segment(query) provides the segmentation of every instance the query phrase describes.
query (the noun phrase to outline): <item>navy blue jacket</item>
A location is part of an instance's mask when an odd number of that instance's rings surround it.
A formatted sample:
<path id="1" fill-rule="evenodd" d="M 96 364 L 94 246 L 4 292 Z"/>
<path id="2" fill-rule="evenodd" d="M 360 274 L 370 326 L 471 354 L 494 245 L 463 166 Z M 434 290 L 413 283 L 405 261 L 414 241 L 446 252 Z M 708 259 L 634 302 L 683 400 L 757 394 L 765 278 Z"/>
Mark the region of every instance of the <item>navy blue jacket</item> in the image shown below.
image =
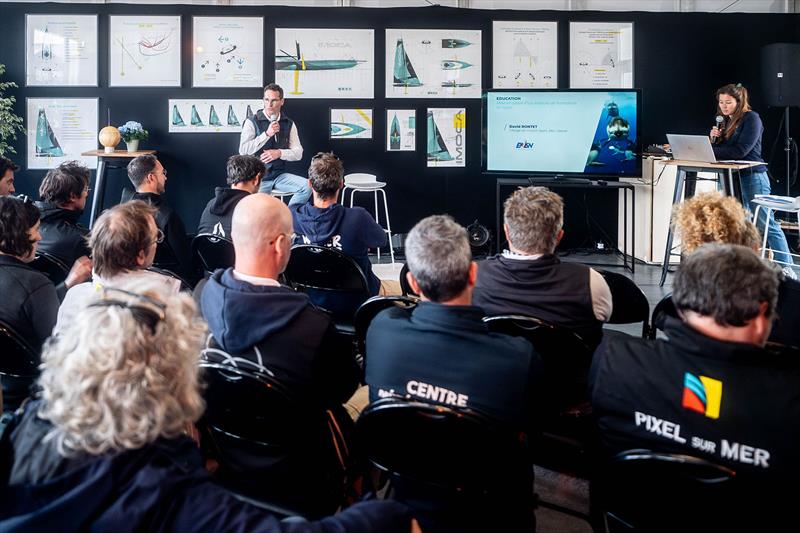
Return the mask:
<path id="1" fill-rule="evenodd" d="M 377 295 L 380 288 L 380 280 L 374 275 L 368 256 L 368 248 L 387 246 L 387 233 L 369 214 L 365 209 L 359 207 L 347 208 L 339 204 L 335 204 L 327 208 L 317 208 L 311 202 L 292 207 L 294 230 L 298 237 L 296 244 L 314 244 L 334 248 L 353 258 L 359 265 L 367 278 L 371 295 Z"/>
<path id="2" fill-rule="evenodd" d="M 718 145 L 713 145 L 714 154 L 718 160 L 739 160 L 764 162 L 761 156 L 763 127 L 760 117 L 756 112 L 750 111 L 745 113 L 733 134 Z M 766 172 L 766 165 L 761 165 L 740 171 L 744 175 L 748 175 L 753 172 Z"/>

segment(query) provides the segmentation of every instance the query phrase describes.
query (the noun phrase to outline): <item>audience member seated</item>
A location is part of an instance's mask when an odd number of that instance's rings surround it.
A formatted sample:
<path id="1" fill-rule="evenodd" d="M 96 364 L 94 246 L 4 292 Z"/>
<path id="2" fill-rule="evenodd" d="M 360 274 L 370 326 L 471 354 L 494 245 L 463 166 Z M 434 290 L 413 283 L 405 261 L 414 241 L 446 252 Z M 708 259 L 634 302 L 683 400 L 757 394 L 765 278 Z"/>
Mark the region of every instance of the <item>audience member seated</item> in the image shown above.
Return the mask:
<path id="1" fill-rule="evenodd" d="M 320 152 L 313 157 L 308 171 L 309 181 L 313 196 L 313 203 L 298 204 L 291 207 L 298 244 L 314 244 L 334 248 L 353 258 L 359 265 L 366 276 L 371 295 L 377 295 L 380 289 L 380 280 L 374 275 L 368 255 L 368 248 L 387 246 L 387 235 L 383 228 L 361 207 L 348 208 L 338 203 L 343 184 L 344 167 L 340 159 L 332 153 Z"/>
<path id="2" fill-rule="evenodd" d="M 51 333 L 56 322 L 59 303 L 55 288 L 50 280 L 43 274 L 25 265 L 33 260 L 41 237 L 39 232 L 40 222 L 38 209 L 27 198 L 21 199 L 10 196 L 1 196 L 0 201 L 0 292 L 3 296 L 0 306 L 0 319 L 22 336 L 37 352 Z"/>
<path id="3" fill-rule="evenodd" d="M 409 285 L 421 296 L 421 301 L 412 312 L 395 307 L 383 311 L 375 317 L 367 332 L 366 378 L 371 402 L 393 396 L 475 410 L 525 432 L 530 426 L 534 386 L 541 371 L 541 362 L 530 344 L 524 339 L 490 332 L 483 321 L 484 311 L 470 304 L 478 267 L 472 259 L 466 230 L 448 216 L 431 216 L 422 220 L 411 230 L 405 243 Z M 513 521 L 530 519 L 530 506 L 510 494 L 505 510 L 487 508 L 479 515 L 501 514 Z M 451 514 L 450 504 L 442 502 L 430 518 L 434 523 Z M 462 515 L 472 520 L 482 520 L 478 517 L 463 509 Z M 415 487 L 397 490 L 415 492 Z M 519 474 L 529 476 L 524 467 Z M 429 503 L 416 502 L 425 507 Z"/>
<path id="4" fill-rule="evenodd" d="M 559 195 L 543 187 L 518 188 L 504 203 L 504 231 L 508 241 L 509 249 L 480 263 L 473 302 L 484 310 L 487 315 L 518 314 L 528 315 L 569 329 L 580 335 L 591 348 L 595 348 L 602 338 L 602 324 L 610 318 L 612 311 L 612 298 L 608 285 L 599 273 L 586 265 L 575 263 L 563 263 L 553 254 L 563 235 L 563 201 Z"/>
<path id="5" fill-rule="evenodd" d="M 87 300 L 91 299 L 98 288 L 116 286 L 129 280 L 153 280 L 164 285 L 173 292 L 178 292 L 180 288 L 180 280 L 145 270 L 152 265 L 157 244 L 163 240 L 164 234 L 156 227 L 155 218 L 156 210 L 144 201 L 134 200 L 113 207 L 103 212 L 96 221 L 90 235 L 89 243 L 93 260 L 93 281 L 76 285 L 68 291 L 58 311 L 57 331 L 62 331 L 68 327 Z"/>
<path id="6" fill-rule="evenodd" d="M 231 221 L 234 209 L 240 200 L 253 193 L 258 192 L 261 179 L 264 172 L 264 164 L 256 157 L 248 155 L 233 155 L 227 161 L 227 183 L 230 187 L 216 187 L 214 197 L 207 204 L 201 216 L 198 228 L 198 233 L 209 233 L 230 239 L 231 229 Z"/>
<path id="7" fill-rule="evenodd" d="M 742 486 L 759 486 L 773 493 L 794 480 L 800 464 L 796 452 L 800 439 L 797 429 L 800 413 L 797 392 L 800 388 L 800 362 L 771 354 L 763 348 L 770 332 L 778 291 L 778 272 L 744 246 L 708 244 L 685 256 L 675 276 L 672 297 L 681 319 L 666 318 L 666 338 L 653 341 L 622 335 L 606 335 L 595 355 L 590 378 L 590 395 L 605 451 L 611 454 L 634 448 L 693 455 L 733 468 Z"/>
<path id="8" fill-rule="evenodd" d="M 698 194 L 675 208 L 674 219 L 675 231 L 681 238 L 683 254 L 687 254 L 706 243 L 735 244 L 749 247 L 757 253 L 761 245 L 761 240 L 757 228 L 749 220 L 743 207 L 735 198 L 716 192 Z M 800 282 L 781 275 L 776 315 L 769 341 L 800 348 Z"/>
<path id="9" fill-rule="evenodd" d="M 193 265 L 189 240 L 187 236 L 184 224 L 176 212 L 166 204 L 164 197 L 167 173 L 159 160 L 153 155 L 143 155 L 134 159 L 128 164 L 127 171 L 130 180 L 137 190 L 130 199 L 146 201 L 156 208 L 156 224 L 158 228 L 164 235 L 164 241 L 159 241 L 154 262 L 158 266 L 170 270 L 184 278 L 191 281 L 197 278 Z"/>
<path id="10" fill-rule="evenodd" d="M 4 465 L 0 513 L 0 529 L 7 531 L 39 531 L 56 529 L 67 532 L 95 530 L 224 531 L 420 531 L 407 510 L 394 502 L 365 502 L 317 523 L 284 525 L 268 511 L 241 501 L 211 481 L 195 443 L 185 434 L 204 411 L 197 358 L 207 331 L 189 295 L 169 294 L 161 284 L 137 280 L 95 292 L 70 329 L 51 339 L 44 350 L 40 396 L 25 405 L 7 427 L 0 454 Z"/>
<path id="11" fill-rule="evenodd" d="M 14 179 L 14 172 L 18 171 L 19 167 L 10 159 L 0 155 L 0 196 L 7 196 L 15 194 Z"/>

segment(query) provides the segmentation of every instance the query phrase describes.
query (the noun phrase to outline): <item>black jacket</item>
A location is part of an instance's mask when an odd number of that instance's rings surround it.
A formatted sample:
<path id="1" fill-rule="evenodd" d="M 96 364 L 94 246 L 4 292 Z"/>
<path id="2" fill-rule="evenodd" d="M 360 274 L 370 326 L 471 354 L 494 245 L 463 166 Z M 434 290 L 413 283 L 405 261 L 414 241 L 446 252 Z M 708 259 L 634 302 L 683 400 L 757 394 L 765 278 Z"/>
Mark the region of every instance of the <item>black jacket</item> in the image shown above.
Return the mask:
<path id="1" fill-rule="evenodd" d="M 39 250 L 53 255 L 62 260 L 67 266 L 71 266 L 78 257 L 91 255 L 86 238 L 90 230 L 77 223 L 83 211 L 63 209 L 53 204 L 42 202 L 35 202 L 41 213 L 41 220 L 40 231 L 42 238 L 38 246 Z"/>
<path id="2" fill-rule="evenodd" d="M 204 468 L 202 458 L 193 441 L 183 436 L 172 439 L 162 438 L 139 449 L 96 456 L 79 455 L 68 459 L 58 454 L 52 441 L 43 439 L 52 426 L 35 415 L 38 402 L 27 405 L 24 415 L 17 417 L 10 440 L 4 439 L 0 459 L 1 464 L 11 465 L 10 474 L 0 487 L 0 530 L 9 532 L 42 531 L 246 531 L 371 532 L 408 532 L 410 524 L 410 514 L 406 508 L 395 502 L 372 501 L 358 504 L 339 514 L 314 523 L 296 524 L 282 523 L 267 511 L 243 502 L 212 482 Z"/>
<path id="3" fill-rule="evenodd" d="M 231 228 L 231 222 L 234 209 L 239 202 L 251 193 L 246 191 L 227 187 L 215 187 L 215 195 L 207 204 L 201 216 L 198 227 L 197 233 L 210 233 L 231 239 L 230 238 Z"/>
<path id="4" fill-rule="evenodd" d="M 0 255 L 0 293 L 3 297 L 0 301 L 0 319 L 11 327 L 24 338 L 36 351 L 40 350 L 43 343 L 51 334 L 56 322 L 59 300 L 52 282 L 43 274 L 31 268 L 15 257 Z"/>
<path id="5" fill-rule="evenodd" d="M 197 278 L 193 265 L 190 244 L 183 222 L 175 211 L 165 203 L 163 196 L 155 193 L 141 193 L 137 192 L 132 195 L 131 200 L 141 200 L 149 203 L 158 210 L 156 214 L 156 225 L 164 234 L 165 238 L 163 242 L 158 245 L 154 262 L 154 266 L 169 270 L 190 281 Z"/>

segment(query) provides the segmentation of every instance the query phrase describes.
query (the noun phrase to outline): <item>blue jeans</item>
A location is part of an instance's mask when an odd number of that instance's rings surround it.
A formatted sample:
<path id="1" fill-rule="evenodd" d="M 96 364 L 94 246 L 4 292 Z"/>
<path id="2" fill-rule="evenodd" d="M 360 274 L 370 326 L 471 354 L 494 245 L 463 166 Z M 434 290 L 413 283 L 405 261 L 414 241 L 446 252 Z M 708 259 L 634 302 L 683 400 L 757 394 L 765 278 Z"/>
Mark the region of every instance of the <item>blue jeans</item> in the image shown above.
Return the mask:
<path id="1" fill-rule="evenodd" d="M 781 262 L 781 266 L 792 265 L 793 261 L 786 238 L 782 230 L 775 221 L 773 212 L 770 212 L 769 223 L 767 233 L 767 241 L 768 247 L 774 251 L 774 260 Z M 741 183 L 744 205 L 751 213 L 755 213 L 755 206 L 750 203 L 754 198 L 756 194 L 771 194 L 770 184 L 768 176 L 766 172 L 754 172 L 748 176 L 742 176 Z M 754 222 L 759 229 L 765 228 L 766 222 L 766 211 L 762 208 L 759 212 L 759 220 Z"/>
<path id="2" fill-rule="evenodd" d="M 300 176 L 289 173 L 281 173 L 273 180 L 262 179 L 259 192 L 269 194 L 274 189 L 281 192 L 291 192 L 293 195 L 290 200 L 289 205 L 303 204 L 307 202 L 311 195 L 311 191 L 307 179 Z"/>

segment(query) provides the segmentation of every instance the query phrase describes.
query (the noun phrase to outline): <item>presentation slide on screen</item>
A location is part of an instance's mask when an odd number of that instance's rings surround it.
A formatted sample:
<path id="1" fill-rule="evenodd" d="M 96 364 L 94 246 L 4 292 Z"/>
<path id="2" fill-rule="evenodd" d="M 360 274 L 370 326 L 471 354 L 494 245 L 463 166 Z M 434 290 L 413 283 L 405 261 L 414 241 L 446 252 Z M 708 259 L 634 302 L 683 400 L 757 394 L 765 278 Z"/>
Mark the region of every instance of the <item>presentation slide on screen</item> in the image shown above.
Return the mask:
<path id="1" fill-rule="evenodd" d="M 488 171 L 548 172 L 632 175 L 636 173 L 636 93 L 632 91 L 604 91 L 600 92 L 487 92 L 487 139 L 486 154 Z"/>

